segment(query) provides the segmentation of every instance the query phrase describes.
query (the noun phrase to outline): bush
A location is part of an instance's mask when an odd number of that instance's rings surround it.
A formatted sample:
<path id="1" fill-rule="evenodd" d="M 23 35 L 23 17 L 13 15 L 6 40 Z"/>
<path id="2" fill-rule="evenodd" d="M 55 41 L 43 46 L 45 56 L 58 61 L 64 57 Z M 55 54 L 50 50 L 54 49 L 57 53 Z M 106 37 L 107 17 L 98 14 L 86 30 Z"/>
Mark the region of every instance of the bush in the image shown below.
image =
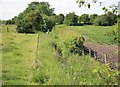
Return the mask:
<path id="1" fill-rule="evenodd" d="M 63 57 L 67 57 L 66 56 L 68 57 L 70 55 L 72 54 L 70 53 L 77 54 L 81 55 L 82 51 L 83 44 L 85 40 L 84 37 L 83 37 L 77 32 L 72 30 L 64 29 L 65 28 L 57 30 L 56 29 L 52 32 L 54 32 L 54 36 L 56 40 L 57 44 L 56 42 L 57 45 L 53 46 L 58 49 L 56 50 L 59 51 L 60 55 L 61 53 Z"/>
<path id="2" fill-rule="evenodd" d="M 82 49 L 83 45 L 84 40 L 85 41 L 84 37 L 79 37 L 75 38 L 73 41 L 69 42 L 72 44 L 70 44 L 71 48 L 70 46 L 70 52 L 73 53 L 79 53 L 77 54 L 82 55 L 82 53 L 83 47 Z"/>

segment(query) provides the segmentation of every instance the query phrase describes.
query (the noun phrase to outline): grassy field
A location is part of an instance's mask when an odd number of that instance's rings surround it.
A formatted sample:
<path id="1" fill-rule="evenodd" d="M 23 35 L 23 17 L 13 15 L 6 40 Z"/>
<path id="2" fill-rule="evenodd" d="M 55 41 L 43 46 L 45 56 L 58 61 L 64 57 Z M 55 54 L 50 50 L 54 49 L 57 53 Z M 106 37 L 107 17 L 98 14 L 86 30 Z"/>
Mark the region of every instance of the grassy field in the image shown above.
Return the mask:
<path id="1" fill-rule="evenodd" d="M 93 58 L 89 57 L 90 56 L 84 55 L 80 56 L 78 53 L 74 53 L 70 52 L 71 47 L 74 47 L 74 41 L 79 41 L 78 37 L 85 36 L 88 38 L 90 38 L 94 41 L 102 43 L 109 43 L 112 39 L 109 38 L 109 40 L 105 42 L 104 42 L 107 37 L 103 37 L 104 39 L 99 40 L 100 36 L 92 38 L 92 33 L 95 37 L 97 31 L 92 31 L 96 29 L 96 26 L 68 27 L 62 25 L 56 26 L 52 32 L 48 34 L 43 33 L 39 31 L 39 35 L 38 56 L 38 62 L 37 64 L 38 66 L 34 72 L 32 69 L 35 62 L 36 54 L 35 56 L 36 51 L 37 39 L 37 34 L 21 34 L 15 33 L 15 26 L 7 26 L 9 27 L 9 32 L 6 31 L 7 27 L 6 25 L 3 25 L 2 28 L 3 32 L 2 33 L 2 41 L 3 39 L 2 47 L 3 45 L 2 52 L 2 76 L 3 84 L 8 85 L 17 85 L 15 84 L 21 85 L 19 84 L 26 85 L 30 84 L 43 85 L 91 85 L 118 84 L 118 71 L 109 69 L 108 66 L 100 63 Z M 99 30 L 103 27 L 97 27 L 100 33 L 98 34 L 103 35 L 106 33 L 102 30 Z"/>
<path id="2" fill-rule="evenodd" d="M 101 44 L 105 43 L 106 44 L 113 44 L 118 45 L 118 42 L 116 41 L 114 41 L 115 36 L 111 34 L 115 31 L 117 31 L 115 33 L 119 32 L 118 31 L 118 25 L 110 26 L 105 26 L 107 27 L 101 26 L 95 26 L 91 25 L 87 26 L 89 25 L 83 26 L 71 26 L 59 25 L 55 27 L 58 28 L 71 29 L 79 32 L 81 32 L 79 33 L 86 37 L 87 41 L 90 41 L 95 42 Z"/>
<path id="3" fill-rule="evenodd" d="M 2 73 L 3 85 L 6 84 L 15 84 L 13 85 L 22 84 L 24 85 L 33 84 L 32 81 L 32 76 L 33 70 L 32 72 L 32 67 L 34 63 L 35 58 L 36 42 L 36 38 L 37 38 L 36 34 L 32 35 L 33 34 L 18 34 L 14 32 L 16 26 L 4 26 L 3 24 L 2 29 Z M 6 28 L 9 27 L 9 32 L 6 32 Z"/>

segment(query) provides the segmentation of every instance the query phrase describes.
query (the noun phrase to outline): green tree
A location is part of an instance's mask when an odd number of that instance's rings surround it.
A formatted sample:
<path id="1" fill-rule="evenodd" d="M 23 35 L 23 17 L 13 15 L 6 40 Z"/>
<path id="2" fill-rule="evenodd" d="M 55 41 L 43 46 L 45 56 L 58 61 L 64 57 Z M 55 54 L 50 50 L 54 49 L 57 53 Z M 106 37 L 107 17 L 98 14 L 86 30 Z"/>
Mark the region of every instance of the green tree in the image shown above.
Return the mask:
<path id="1" fill-rule="evenodd" d="M 110 21 L 111 25 L 115 25 L 113 24 L 117 23 L 117 15 L 111 12 L 108 12 L 107 15 L 111 21 L 111 23 Z"/>
<path id="2" fill-rule="evenodd" d="M 94 24 L 94 25 L 107 26 L 111 26 L 115 24 L 116 22 L 117 24 L 117 16 L 114 14 L 110 12 L 109 13 L 99 16 L 95 19 Z"/>
<path id="3" fill-rule="evenodd" d="M 38 8 L 40 12 L 40 13 L 44 14 L 48 16 L 50 16 L 54 14 L 53 11 L 54 13 L 54 8 L 51 8 L 50 4 L 47 2 L 40 2 Z"/>
<path id="4" fill-rule="evenodd" d="M 57 16 L 58 15 L 51 15 L 53 16 L 49 16 L 49 19 L 55 23 L 56 24 L 58 19 Z"/>
<path id="5" fill-rule="evenodd" d="M 63 24 L 64 19 L 64 15 L 63 14 L 59 14 L 57 17 L 57 23 L 59 24 Z"/>
<path id="6" fill-rule="evenodd" d="M 79 19 L 79 23 L 81 23 L 88 24 L 90 21 L 89 14 L 84 14 L 80 16 Z"/>
<path id="7" fill-rule="evenodd" d="M 43 27 L 41 31 L 45 32 L 49 32 L 52 31 L 53 27 L 55 26 L 55 22 L 49 18 L 45 18 L 44 20 Z"/>
<path id="8" fill-rule="evenodd" d="M 25 17 L 19 21 L 17 28 L 17 31 L 21 33 L 33 33 L 37 30 L 41 30 L 42 26 L 40 26 L 42 23 L 43 22 L 42 17 L 39 13 L 35 13 L 31 12 L 33 13 L 27 13 Z"/>
<path id="9" fill-rule="evenodd" d="M 93 14 L 91 15 L 90 16 L 90 23 L 92 23 L 93 25 L 94 21 L 98 15 L 97 14 Z"/>
<path id="10" fill-rule="evenodd" d="M 65 24 L 69 26 L 73 26 L 78 25 L 78 17 L 74 12 L 72 13 L 67 14 L 65 18 L 64 23 Z"/>
<path id="11" fill-rule="evenodd" d="M 50 15 L 51 17 L 54 13 L 53 12 L 53 8 L 51 8 L 48 2 L 39 2 L 41 3 L 37 2 L 31 2 L 28 6 L 23 12 L 24 13 L 20 13 L 17 18 L 16 21 L 17 27 L 17 31 L 21 33 L 34 33 L 38 31 L 42 31 L 44 32 L 51 31 L 51 30 L 54 26 L 55 24 L 53 20 L 50 20 Z"/>
<path id="12" fill-rule="evenodd" d="M 11 20 L 6 20 L 5 24 L 8 25 L 9 24 L 13 24 L 13 21 Z"/>

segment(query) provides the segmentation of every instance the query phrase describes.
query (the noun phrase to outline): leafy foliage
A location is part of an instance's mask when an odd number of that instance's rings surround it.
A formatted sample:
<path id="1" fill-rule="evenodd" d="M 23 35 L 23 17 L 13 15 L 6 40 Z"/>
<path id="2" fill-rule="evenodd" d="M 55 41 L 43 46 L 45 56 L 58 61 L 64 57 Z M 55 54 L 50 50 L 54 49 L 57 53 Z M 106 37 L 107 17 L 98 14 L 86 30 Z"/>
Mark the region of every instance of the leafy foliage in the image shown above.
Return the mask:
<path id="1" fill-rule="evenodd" d="M 94 22 L 94 21 L 98 15 L 96 14 L 92 14 L 94 15 L 90 15 L 90 23 L 93 24 Z"/>
<path id="2" fill-rule="evenodd" d="M 6 20 L 5 23 L 6 25 L 13 24 L 14 24 L 14 21 L 12 20 Z"/>
<path id="3" fill-rule="evenodd" d="M 65 24 L 69 26 L 74 26 L 78 24 L 78 17 L 79 16 L 75 15 L 75 13 L 71 13 L 67 14 L 65 18 L 64 23 Z"/>
<path id="4" fill-rule="evenodd" d="M 37 2 L 31 2 L 23 13 L 20 13 L 18 17 L 17 18 L 17 24 L 16 22 L 17 26 L 17 31 L 20 33 L 34 33 L 38 31 L 42 31 L 44 32 L 51 31 L 55 24 L 54 21 L 50 20 L 49 17 L 49 16 L 53 15 L 53 10 L 55 9 L 51 8 L 50 7 L 50 6 L 48 2 L 39 2 L 41 3 Z"/>
<path id="5" fill-rule="evenodd" d="M 99 4 L 102 8 L 102 9 L 106 14 L 108 12 L 117 13 L 117 11 L 115 3 L 111 4 L 113 5 L 105 6 L 106 2 L 97 0 L 76 0 L 76 4 L 77 2 L 79 4 L 79 8 L 80 7 L 84 6 L 90 9 L 93 4 L 99 3 Z M 110 1 L 108 0 L 107 0 L 108 2 Z"/>
<path id="6" fill-rule="evenodd" d="M 84 14 L 80 16 L 79 19 L 79 23 L 89 24 L 90 23 L 90 19 L 89 14 Z"/>
<path id="7" fill-rule="evenodd" d="M 42 28 L 41 24 L 42 25 L 43 24 L 43 20 L 41 15 L 38 13 L 27 13 L 26 15 L 28 16 L 23 17 L 19 22 L 17 26 L 17 32 L 22 33 L 33 33 L 37 30 L 41 30 Z"/>
<path id="8" fill-rule="evenodd" d="M 109 13 L 99 16 L 95 19 L 94 24 L 96 25 L 105 26 L 109 26 L 114 25 L 117 21 L 117 16 L 114 14 L 109 12 Z"/>
<path id="9" fill-rule="evenodd" d="M 82 51 L 83 41 L 84 43 L 84 37 L 82 37 L 79 33 L 74 31 L 75 30 L 70 30 L 63 28 L 65 29 L 63 29 L 57 30 L 59 29 L 54 30 L 54 32 L 53 36 L 57 38 L 55 39 L 59 42 L 57 42 L 57 47 L 60 48 L 62 48 L 60 49 L 65 51 L 63 52 L 61 52 L 64 57 L 66 52 L 67 53 L 70 55 L 72 53 L 76 54 L 76 53 L 80 55 L 81 55 Z M 66 32 L 67 32 L 67 34 L 63 33 Z M 68 56 L 67 54 L 66 56 Z"/>
<path id="10" fill-rule="evenodd" d="M 47 2 L 39 2 L 41 3 L 37 2 L 31 2 L 28 6 L 27 10 L 28 9 L 27 11 L 32 10 L 34 11 L 37 10 L 41 13 L 46 15 L 49 16 L 53 15 L 54 13 L 53 14 L 54 8 L 51 8 L 50 4 Z"/>
<path id="11" fill-rule="evenodd" d="M 55 22 L 49 18 L 45 18 L 43 24 L 43 26 L 40 31 L 47 32 L 52 31 L 53 27 L 55 26 Z"/>
<path id="12" fill-rule="evenodd" d="M 63 24 L 64 19 L 64 15 L 63 14 L 59 14 L 57 17 L 57 23 L 59 24 Z"/>

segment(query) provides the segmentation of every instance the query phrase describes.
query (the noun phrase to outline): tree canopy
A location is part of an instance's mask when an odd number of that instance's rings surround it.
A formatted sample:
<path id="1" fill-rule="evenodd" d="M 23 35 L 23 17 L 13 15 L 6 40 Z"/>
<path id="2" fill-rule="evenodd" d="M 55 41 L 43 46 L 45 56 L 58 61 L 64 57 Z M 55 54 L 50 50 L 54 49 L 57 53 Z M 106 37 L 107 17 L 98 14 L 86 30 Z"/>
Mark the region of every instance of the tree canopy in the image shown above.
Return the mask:
<path id="1" fill-rule="evenodd" d="M 99 16 L 95 19 L 94 23 L 95 25 L 106 26 L 110 26 L 115 24 L 116 22 L 117 24 L 117 16 L 114 14 L 110 12 L 109 13 Z"/>
<path id="2" fill-rule="evenodd" d="M 62 14 L 56 15 L 54 12 L 54 8 L 52 8 L 50 4 L 47 2 L 31 2 L 25 10 L 17 16 L 15 16 L 12 20 L 8 20 L 4 21 L 5 24 L 16 24 L 17 26 L 17 31 L 21 33 L 34 33 L 38 31 L 42 31 L 44 32 L 51 31 L 52 29 L 55 25 L 56 24 L 62 24 L 64 23 L 65 25 L 72 26 L 87 24 L 91 24 L 103 26 L 109 26 L 115 24 L 117 21 L 117 15 L 112 12 L 108 12 L 103 15 L 91 14 L 92 15 L 86 14 L 84 14 L 80 16 L 77 16 L 74 12 L 70 13 L 65 16 L 61 13 Z M 87 0 L 79 0 L 77 1 L 83 5 L 85 5 L 87 2 Z M 99 0 L 93 0 L 93 3 L 95 3 Z M 105 9 L 104 7 L 103 9 Z M 1 22 L 3 23 L 3 21 Z"/>
<path id="3" fill-rule="evenodd" d="M 69 26 L 74 26 L 78 24 L 78 17 L 74 12 L 72 13 L 67 14 L 64 20 L 64 24 L 65 24 Z"/>
<path id="4" fill-rule="evenodd" d="M 44 32 L 51 31 L 55 24 L 54 21 L 50 20 L 50 18 L 48 18 L 54 14 L 53 11 L 54 13 L 54 8 L 51 8 L 50 4 L 47 2 L 39 2 L 41 3 L 37 2 L 31 2 L 28 6 L 23 12 L 24 13 L 20 13 L 17 18 L 16 22 L 17 26 L 17 31 L 21 33 L 34 33 L 38 31 L 42 31 Z"/>
<path id="5" fill-rule="evenodd" d="M 60 14 L 56 16 L 56 23 L 61 24 L 63 24 L 64 18 L 64 14 Z"/>
<path id="6" fill-rule="evenodd" d="M 79 23 L 81 23 L 81 22 L 85 24 L 89 23 L 90 21 L 89 14 L 84 14 L 80 16 L 79 19 Z"/>
<path id="7" fill-rule="evenodd" d="M 98 15 L 96 14 L 92 14 L 94 15 L 90 15 L 90 23 L 93 24 L 94 22 L 94 21 Z"/>

